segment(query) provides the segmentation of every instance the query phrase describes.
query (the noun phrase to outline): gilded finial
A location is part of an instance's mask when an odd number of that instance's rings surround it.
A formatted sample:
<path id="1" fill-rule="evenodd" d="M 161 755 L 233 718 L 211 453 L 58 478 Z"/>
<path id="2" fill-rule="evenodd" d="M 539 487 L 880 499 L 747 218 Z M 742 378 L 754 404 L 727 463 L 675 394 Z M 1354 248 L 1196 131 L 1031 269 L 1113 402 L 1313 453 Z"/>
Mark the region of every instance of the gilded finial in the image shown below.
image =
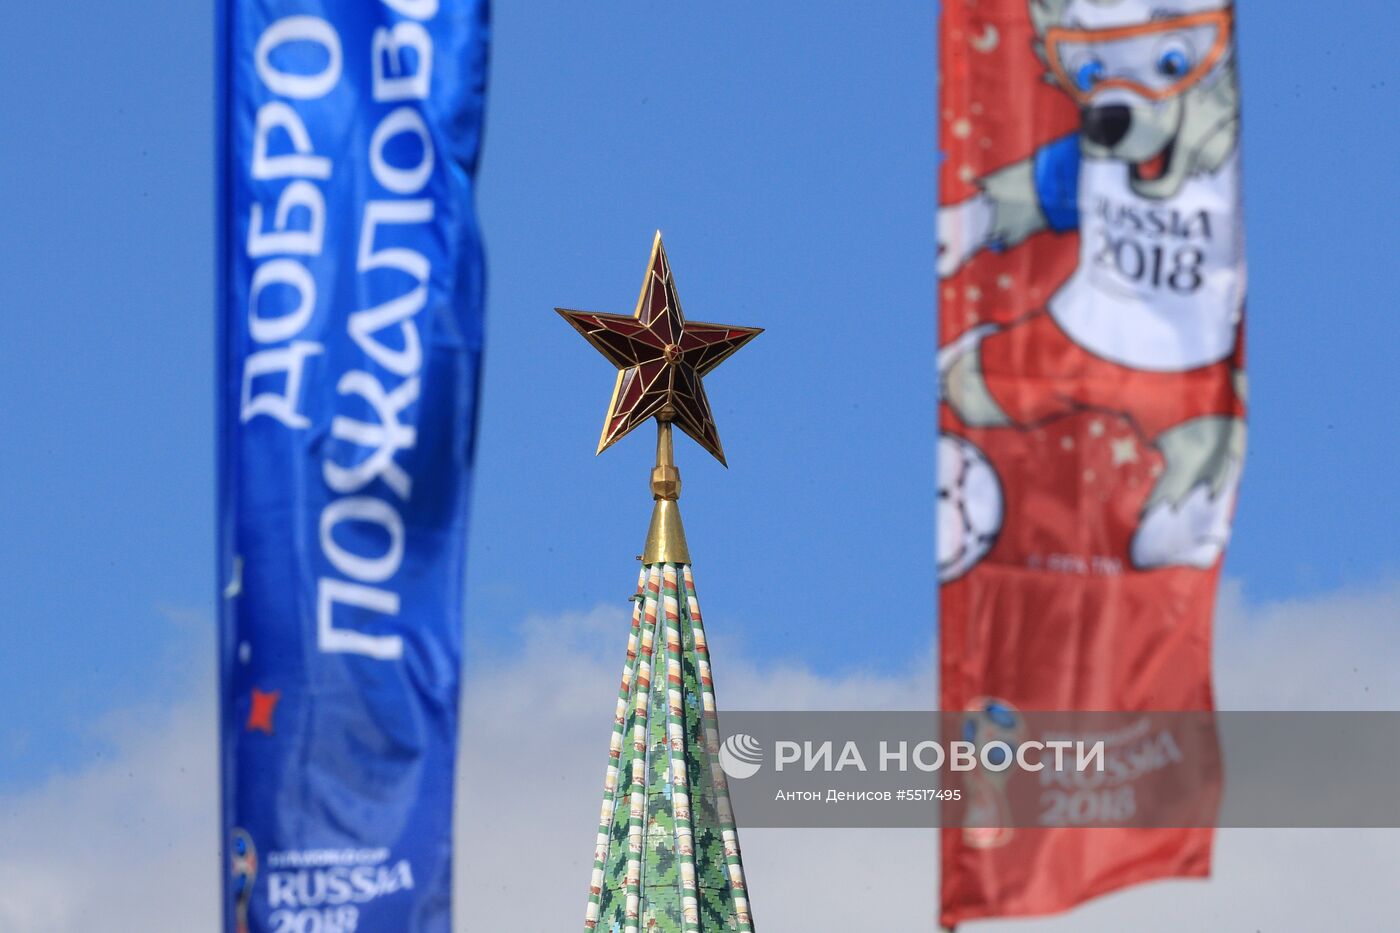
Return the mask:
<path id="1" fill-rule="evenodd" d="M 674 463 L 671 422 L 658 417 L 657 455 L 651 478 L 651 489 L 655 502 L 642 558 L 644 563 L 691 563 L 678 505 L 681 486 L 680 474 Z"/>

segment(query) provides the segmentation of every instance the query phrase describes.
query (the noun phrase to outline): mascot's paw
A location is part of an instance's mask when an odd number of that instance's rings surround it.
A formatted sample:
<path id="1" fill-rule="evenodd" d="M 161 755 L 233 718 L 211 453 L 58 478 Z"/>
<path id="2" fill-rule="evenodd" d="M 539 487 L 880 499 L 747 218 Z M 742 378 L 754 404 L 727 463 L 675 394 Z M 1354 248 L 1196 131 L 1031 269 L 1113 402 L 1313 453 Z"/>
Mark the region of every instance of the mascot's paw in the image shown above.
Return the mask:
<path id="1" fill-rule="evenodd" d="M 1242 472 L 1245 438 L 1244 424 L 1240 419 L 1216 416 L 1194 419 L 1168 431 L 1159 438 L 1158 445 L 1165 458 L 1165 469 L 1146 505 L 1132 543 L 1132 561 L 1140 569 L 1177 565 L 1209 568 L 1220 558 L 1229 537 L 1237 492 Z"/>
<path id="2" fill-rule="evenodd" d="M 984 194 L 980 193 L 961 202 L 941 207 L 937 214 L 938 255 L 937 260 L 937 271 L 940 278 L 951 277 L 978 251 L 987 245 L 992 230 L 995 213 L 992 201 Z"/>
<path id="3" fill-rule="evenodd" d="M 941 396 L 968 427 L 992 427 L 1010 424 L 1010 420 L 992 395 L 982 374 L 980 344 L 988 336 L 999 329 L 994 325 L 984 324 L 970 329 L 939 350 L 937 359 Z"/>

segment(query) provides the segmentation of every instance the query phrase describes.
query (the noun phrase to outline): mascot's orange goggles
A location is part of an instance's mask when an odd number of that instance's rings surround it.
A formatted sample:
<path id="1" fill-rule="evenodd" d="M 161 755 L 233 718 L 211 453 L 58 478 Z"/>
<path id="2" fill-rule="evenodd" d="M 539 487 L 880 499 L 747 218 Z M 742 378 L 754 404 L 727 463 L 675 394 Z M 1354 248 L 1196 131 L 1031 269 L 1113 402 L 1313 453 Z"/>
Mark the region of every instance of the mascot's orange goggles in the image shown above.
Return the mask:
<path id="1" fill-rule="evenodd" d="M 1082 105 L 1098 92 L 1110 88 L 1124 88 L 1152 100 L 1163 100 L 1179 94 L 1202 80 L 1229 50 L 1232 34 L 1232 13 L 1226 8 L 1155 21 L 1140 25 L 1102 29 L 1047 29 L 1044 40 L 1048 63 L 1057 79 Z"/>

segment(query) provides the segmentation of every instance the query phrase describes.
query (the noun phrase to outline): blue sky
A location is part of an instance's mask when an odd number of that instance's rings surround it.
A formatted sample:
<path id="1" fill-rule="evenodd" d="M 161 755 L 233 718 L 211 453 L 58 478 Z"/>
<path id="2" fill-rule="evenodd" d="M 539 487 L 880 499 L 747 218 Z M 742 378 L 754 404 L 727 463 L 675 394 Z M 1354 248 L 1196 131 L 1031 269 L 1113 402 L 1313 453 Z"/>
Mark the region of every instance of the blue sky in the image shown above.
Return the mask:
<path id="1" fill-rule="evenodd" d="M 686 484 L 683 509 L 714 641 L 830 674 L 898 671 L 926 661 L 934 626 L 933 521 L 934 8 L 928 2 L 770 3 L 659 9 L 557 2 L 499 5 L 480 206 L 490 269 L 487 373 L 468 572 L 468 666 L 476 671 L 514 651 L 524 618 L 619 603 L 629 593 L 649 510 L 650 440 L 634 436 L 596 459 L 592 453 L 612 380 L 606 364 L 552 313 L 555 305 L 630 312 L 654 227 L 662 228 L 688 315 L 769 329 L 708 381 L 731 466 L 726 472 L 686 440 L 677 451 Z M 60 12 L 25 4 L 6 12 L 13 42 L 0 65 L 0 495 L 0 785 L 29 782 L 102 753 L 92 725 L 118 707 L 168 698 L 213 673 L 213 42 L 209 9 L 173 0 L 116 5 L 74 0 Z M 1400 567 L 1396 346 L 1397 90 L 1393 8 L 1360 0 L 1326 9 L 1293 0 L 1245 0 L 1240 9 L 1250 287 L 1251 450 L 1228 570 L 1250 602 L 1305 597 L 1392 578 Z"/>

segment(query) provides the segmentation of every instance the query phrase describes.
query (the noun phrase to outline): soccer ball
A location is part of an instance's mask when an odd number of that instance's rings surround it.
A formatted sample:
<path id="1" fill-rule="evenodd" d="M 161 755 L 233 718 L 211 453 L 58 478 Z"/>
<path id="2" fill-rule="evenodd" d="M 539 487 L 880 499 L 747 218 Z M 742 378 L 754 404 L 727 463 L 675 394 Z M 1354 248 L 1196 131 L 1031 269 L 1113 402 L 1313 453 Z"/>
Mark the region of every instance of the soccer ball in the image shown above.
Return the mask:
<path id="1" fill-rule="evenodd" d="M 949 582 L 963 575 L 990 551 L 1002 526 L 1004 505 L 1000 482 L 991 464 L 980 450 L 963 438 L 945 433 L 939 439 L 938 464 L 937 544 L 940 582 Z"/>

